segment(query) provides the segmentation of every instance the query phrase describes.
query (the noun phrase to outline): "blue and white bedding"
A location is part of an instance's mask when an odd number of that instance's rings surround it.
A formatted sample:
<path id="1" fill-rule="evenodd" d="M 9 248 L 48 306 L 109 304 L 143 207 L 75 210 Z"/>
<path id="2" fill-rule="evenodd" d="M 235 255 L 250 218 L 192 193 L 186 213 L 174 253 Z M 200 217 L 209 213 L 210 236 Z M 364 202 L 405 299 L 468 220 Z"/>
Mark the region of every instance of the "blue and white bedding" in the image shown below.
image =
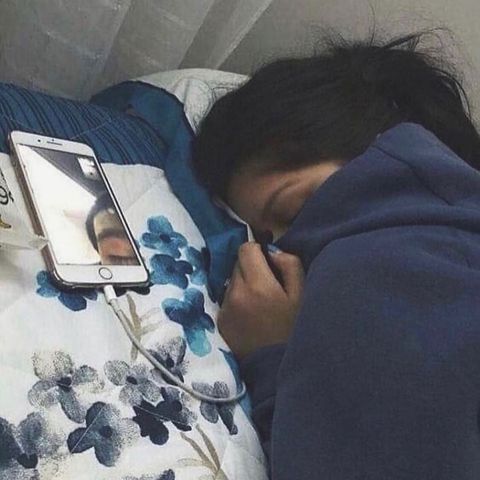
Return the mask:
<path id="1" fill-rule="evenodd" d="M 0 480 L 92 480 L 267 479 L 265 462 L 257 436 L 250 420 L 247 399 L 236 405 L 218 406 L 195 400 L 167 382 L 134 349 L 99 293 L 94 290 L 71 292 L 60 291 L 51 282 L 39 252 L 0 251 Z M 133 322 L 135 333 L 152 353 L 177 376 L 206 393 L 220 396 L 235 392 L 240 384 L 236 363 L 217 330 L 215 321 L 218 308 L 209 291 L 204 239 L 191 217 L 172 190 L 162 167 L 171 145 L 167 135 L 163 136 L 143 120 L 111 109 L 55 99 L 7 86 L 0 86 L 0 149 L 6 152 L 5 137 L 9 129 L 15 128 L 66 138 L 75 138 L 90 144 L 98 153 L 151 273 L 152 284 L 149 288 L 121 293 L 120 301 Z M 27 215 L 8 155 L 0 154 L 0 166 L 11 188 L 18 207 Z"/>

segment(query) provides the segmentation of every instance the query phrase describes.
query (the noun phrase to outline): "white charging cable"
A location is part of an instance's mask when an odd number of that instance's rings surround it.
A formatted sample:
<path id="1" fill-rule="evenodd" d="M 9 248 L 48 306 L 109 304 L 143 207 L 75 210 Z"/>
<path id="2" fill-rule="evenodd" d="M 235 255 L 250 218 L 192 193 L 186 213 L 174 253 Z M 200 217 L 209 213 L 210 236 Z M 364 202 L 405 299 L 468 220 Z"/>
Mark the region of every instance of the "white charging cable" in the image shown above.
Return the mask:
<path id="1" fill-rule="evenodd" d="M 245 396 L 246 392 L 246 385 L 242 383 L 241 391 L 235 395 L 226 397 L 216 397 L 204 394 L 189 386 L 180 380 L 174 375 L 149 352 L 145 348 L 134 334 L 130 326 L 130 322 L 127 316 L 123 311 L 120 305 L 113 286 L 109 285 L 103 287 L 103 291 L 107 302 L 110 306 L 119 320 L 127 335 L 133 344 L 146 359 L 167 378 L 183 390 L 192 396 L 202 401 L 213 403 L 223 404 L 237 402 Z"/>

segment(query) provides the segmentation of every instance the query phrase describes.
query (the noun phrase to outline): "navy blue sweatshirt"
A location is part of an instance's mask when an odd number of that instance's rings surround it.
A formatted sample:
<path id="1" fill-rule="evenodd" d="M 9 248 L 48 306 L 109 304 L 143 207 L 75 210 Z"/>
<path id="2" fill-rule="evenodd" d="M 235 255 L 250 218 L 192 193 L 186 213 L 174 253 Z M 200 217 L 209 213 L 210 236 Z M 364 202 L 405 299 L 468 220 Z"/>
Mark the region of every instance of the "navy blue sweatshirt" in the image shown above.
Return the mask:
<path id="1" fill-rule="evenodd" d="M 418 125 L 404 123 L 381 135 L 363 155 L 359 156 L 328 179 L 307 202 L 278 246 L 300 256 L 308 273 L 301 311 L 288 344 L 265 348 L 248 357 L 241 367 L 252 396 L 254 419 L 270 460 L 272 480 L 480 480 L 479 408 L 480 404 L 480 175 L 430 133 Z"/>

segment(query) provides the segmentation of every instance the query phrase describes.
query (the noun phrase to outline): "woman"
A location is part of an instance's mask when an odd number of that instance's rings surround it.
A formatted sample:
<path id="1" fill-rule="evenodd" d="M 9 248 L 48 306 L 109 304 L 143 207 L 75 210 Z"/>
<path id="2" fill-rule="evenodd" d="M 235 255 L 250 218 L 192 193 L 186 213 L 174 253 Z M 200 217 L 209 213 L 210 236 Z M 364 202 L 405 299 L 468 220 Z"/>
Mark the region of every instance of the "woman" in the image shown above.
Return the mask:
<path id="1" fill-rule="evenodd" d="M 480 194 L 480 137 L 467 111 L 464 90 L 452 74 L 417 48 L 421 35 L 413 35 L 384 45 L 338 42 L 316 57 L 277 61 L 261 69 L 243 87 L 219 100 L 205 119 L 196 143 L 194 161 L 197 173 L 214 195 L 221 197 L 258 232 L 271 230 L 282 253 L 270 254 L 283 277 L 277 281 L 255 242 L 241 246 L 237 265 L 223 303 L 219 323 L 224 336 L 242 362 L 244 375 L 252 397 L 254 418 L 270 460 L 272 479 L 385 480 L 479 480 L 480 472 L 479 404 L 480 400 Z"/>

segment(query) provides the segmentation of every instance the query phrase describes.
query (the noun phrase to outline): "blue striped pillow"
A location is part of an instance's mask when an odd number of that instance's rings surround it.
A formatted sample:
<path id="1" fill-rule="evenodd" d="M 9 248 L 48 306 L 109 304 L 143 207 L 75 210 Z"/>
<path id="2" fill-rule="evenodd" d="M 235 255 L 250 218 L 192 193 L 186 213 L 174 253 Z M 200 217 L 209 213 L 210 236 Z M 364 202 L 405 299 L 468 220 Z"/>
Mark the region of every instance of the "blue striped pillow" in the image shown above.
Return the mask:
<path id="1" fill-rule="evenodd" d="M 90 145 L 96 153 L 100 161 L 121 164 L 144 164 L 162 168 L 164 159 L 168 151 L 168 146 L 149 124 L 139 118 L 109 108 L 51 96 L 0 82 L 0 152 L 8 153 L 9 149 L 7 141 L 9 131 L 20 130 L 65 139 L 78 141 Z"/>

